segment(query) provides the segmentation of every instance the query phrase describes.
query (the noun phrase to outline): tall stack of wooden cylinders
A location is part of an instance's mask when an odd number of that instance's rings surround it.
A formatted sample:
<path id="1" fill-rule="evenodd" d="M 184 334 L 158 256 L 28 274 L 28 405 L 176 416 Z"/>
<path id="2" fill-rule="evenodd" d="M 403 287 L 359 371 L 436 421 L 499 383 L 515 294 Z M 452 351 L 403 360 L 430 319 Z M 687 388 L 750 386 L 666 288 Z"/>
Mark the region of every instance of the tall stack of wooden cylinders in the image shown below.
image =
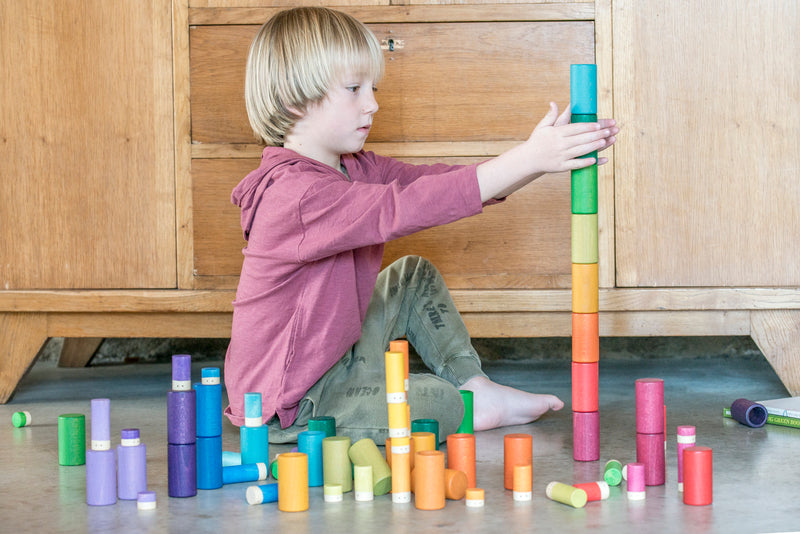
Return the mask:
<path id="1" fill-rule="evenodd" d="M 388 410 L 389 436 L 391 440 L 391 451 L 392 503 L 409 503 L 411 499 L 411 477 L 410 428 L 405 381 L 405 360 L 403 352 L 391 351 L 385 352 L 386 390 Z"/>
<path id="2" fill-rule="evenodd" d="M 572 397 L 573 419 L 573 458 L 577 461 L 594 461 L 599 459 L 599 337 L 598 314 L 599 309 L 598 264 L 598 194 L 597 164 L 571 171 L 571 209 L 572 309 Z M 597 122 L 597 70 L 595 64 L 575 64 L 570 67 L 571 122 Z M 597 152 L 592 152 L 584 156 L 597 158 Z"/>

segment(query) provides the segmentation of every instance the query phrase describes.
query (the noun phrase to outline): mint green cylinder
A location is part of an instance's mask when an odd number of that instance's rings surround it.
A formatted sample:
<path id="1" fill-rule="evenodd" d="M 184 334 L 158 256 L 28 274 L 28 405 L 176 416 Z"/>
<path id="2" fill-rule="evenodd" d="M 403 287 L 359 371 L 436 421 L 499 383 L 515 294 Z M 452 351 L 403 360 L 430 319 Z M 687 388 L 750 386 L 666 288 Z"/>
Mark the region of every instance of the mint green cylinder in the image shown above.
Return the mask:
<path id="1" fill-rule="evenodd" d="M 597 168 L 596 164 L 591 166 L 571 171 L 571 206 L 573 214 L 596 214 L 598 211 L 598 191 Z"/>

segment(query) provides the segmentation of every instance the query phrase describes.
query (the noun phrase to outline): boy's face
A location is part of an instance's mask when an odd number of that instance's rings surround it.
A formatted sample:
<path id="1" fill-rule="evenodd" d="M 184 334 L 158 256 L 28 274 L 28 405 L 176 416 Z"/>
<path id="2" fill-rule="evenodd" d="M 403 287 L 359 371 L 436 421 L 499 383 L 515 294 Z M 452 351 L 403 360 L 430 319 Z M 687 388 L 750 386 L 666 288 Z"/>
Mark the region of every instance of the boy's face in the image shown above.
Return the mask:
<path id="1" fill-rule="evenodd" d="M 379 108 L 374 95 L 374 80 L 363 74 L 348 73 L 335 83 L 322 101 L 308 106 L 306 112 L 295 124 L 287 137 L 285 147 L 339 169 L 340 155 L 357 152 L 362 149 L 372 124 L 372 118 Z"/>

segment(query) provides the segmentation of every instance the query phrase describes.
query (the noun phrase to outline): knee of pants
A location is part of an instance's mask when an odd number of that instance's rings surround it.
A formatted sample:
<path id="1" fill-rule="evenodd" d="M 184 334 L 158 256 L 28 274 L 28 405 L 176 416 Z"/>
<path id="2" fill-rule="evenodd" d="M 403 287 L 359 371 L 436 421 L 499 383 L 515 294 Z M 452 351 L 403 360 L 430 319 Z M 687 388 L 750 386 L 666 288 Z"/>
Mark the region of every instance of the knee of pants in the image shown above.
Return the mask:
<path id="1" fill-rule="evenodd" d="M 396 260 L 388 266 L 387 265 L 386 270 L 402 272 L 412 272 L 418 269 L 422 269 L 426 271 L 431 270 L 438 272 L 438 270 L 433 263 L 432 263 L 427 259 L 421 256 L 415 255 L 406 255 Z"/>
<path id="2" fill-rule="evenodd" d="M 462 421 L 464 414 L 464 404 L 458 389 L 446 380 L 431 374 L 414 374 L 409 377 L 409 390 L 408 399 L 412 419 L 434 419 L 438 421 L 440 439 L 444 440 L 450 434 L 455 433 Z"/>

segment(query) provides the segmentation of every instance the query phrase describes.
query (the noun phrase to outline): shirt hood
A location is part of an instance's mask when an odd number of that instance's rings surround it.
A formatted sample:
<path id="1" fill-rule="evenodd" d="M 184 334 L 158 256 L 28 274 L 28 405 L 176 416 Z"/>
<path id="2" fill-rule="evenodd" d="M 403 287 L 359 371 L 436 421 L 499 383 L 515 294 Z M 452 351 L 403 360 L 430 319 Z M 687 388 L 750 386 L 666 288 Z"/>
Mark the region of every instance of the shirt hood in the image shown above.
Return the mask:
<path id="1" fill-rule="evenodd" d="M 244 239 L 248 240 L 255 215 L 265 192 L 274 182 L 273 176 L 276 169 L 285 165 L 289 165 L 306 159 L 292 151 L 281 147 L 268 147 L 264 149 L 259 167 L 248 174 L 233 190 L 231 196 L 231 202 L 241 209 L 241 225 Z"/>

